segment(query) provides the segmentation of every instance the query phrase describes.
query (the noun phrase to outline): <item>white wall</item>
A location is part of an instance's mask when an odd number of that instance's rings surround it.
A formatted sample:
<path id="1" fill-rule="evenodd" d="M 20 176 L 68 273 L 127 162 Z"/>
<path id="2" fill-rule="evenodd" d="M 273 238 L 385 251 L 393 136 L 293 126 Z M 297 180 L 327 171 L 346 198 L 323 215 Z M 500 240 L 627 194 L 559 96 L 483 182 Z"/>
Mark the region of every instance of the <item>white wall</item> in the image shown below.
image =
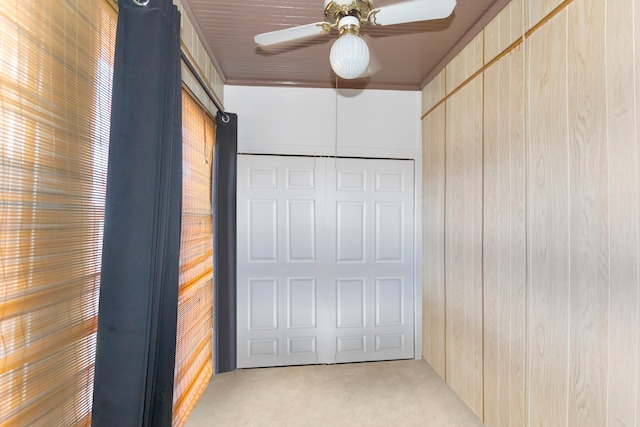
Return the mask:
<path id="1" fill-rule="evenodd" d="M 415 306 L 415 358 L 422 358 L 422 299 L 421 284 L 422 232 L 421 209 L 422 179 L 422 153 L 421 92 L 402 91 L 303 88 L 224 86 L 225 110 L 238 115 L 238 153 L 307 155 L 413 159 L 415 167 L 414 184 L 414 222 L 416 237 L 414 242 Z"/>
<path id="2" fill-rule="evenodd" d="M 244 153 L 294 154 L 307 155 L 329 155 L 384 158 L 402 158 L 419 159 L 421 152 L 421 93 L 417 91 L 396 91 L 306 88 L 224 86 L 225 110 L 238 114 L 238 151 Z"/>

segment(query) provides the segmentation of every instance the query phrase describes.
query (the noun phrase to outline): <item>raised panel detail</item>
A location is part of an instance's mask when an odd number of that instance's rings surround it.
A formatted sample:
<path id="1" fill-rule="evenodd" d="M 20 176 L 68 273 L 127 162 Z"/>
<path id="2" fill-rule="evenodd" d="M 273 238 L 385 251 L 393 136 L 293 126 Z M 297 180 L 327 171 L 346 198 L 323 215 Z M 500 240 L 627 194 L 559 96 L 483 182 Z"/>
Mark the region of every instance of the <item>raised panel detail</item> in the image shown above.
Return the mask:
<path id="1" fill-rule="evenodd" d="M 364 233 L 365 223 L 364 215 L 365 211 L 364 203 L 358 202 L 338 202 L 337 207 L 337 225 L 336 229 L 337 255 L 337 262 L 364 262 L 365 232 Z"/>
<path id="2" fill-rule="evenodd" d="M 366 172 L 357 172 L 337 171 L 337 191 L 365 191 L 366 176 Z"/>
<path id="3" fill-rule="evenodd" d="M 315 251 L 316 245 L 315 202 L 312 200 L 291 200 L 287 202 L 288 210 L 287 224 L 288 236 L 288 255 L 290 261 L 314 261 L 316 256 Z"/>
<path id="4" fill-rule="evenodd" d="M 287 189 L 315 189 L 314 170 L 304 170 L 289 169 L 287 172 Z"/>
<path id="5" fill-rule="evenodd" d="M 249 279 L 249 307 L 248 311 L 249 317 L 249 330 L 260 330 L 277 329 L 277 314 L 278 310 L 277 295 L 277 279 Z"/>
<path id="6" fill-rule="evenodd" d="M 255 189 L 270 189 L 277 188 L 277 178 L 276 169 L 258 169 L 250 168 L 248 172 L 249 175 L 248 180 L 248 188 Z"/>
<path id="7" fill-rule="evenodd" d="M 404 334 L 387 334 L 385 335 L 376 335 L 376 344 L 375 349 L 376 351 L 393 350 L 400 350 L 404 349 Z"/>
<path id="8" fill-rule="evenodd" d="M 376 206 L 376 261 L 390 261 L 399 262 L 403 260 L 403 207 L 402 203 L 377 203 Z"/>
<path id="9" fill-rule="evenodd" d="M 366 336 L 350 336 L 348 337 L 337 337 L 337 353 L 352 352 L 366 352 Z"/>
<path id="10" fill-rule="evenodd" d="M 402 172 L 377 172 L 375 181 L 376 185 L 376 191 L 381 192 L 400 192 L 404 191 L 404 177 Z"/>
<path id="11" fill-rule="evenodd" d="M 277 210 L 277 204 L 276 200 L 249 200 L 249 231 L 249 262 L 277 261 L 277 220 L 276 216 Z"/>
<path id="12" fill-rule="evenodd" d="M 288 288 L 288 326 L 290 329 L 301 328 L 316 328 L 316 282 L 314 278 L 296 278 L 294 279 L 289 279 Z"/>
<path id="13" fill-rule="evenodd" d="M 288 338 L 288 342 L 287 349 L 289 355 L 295 355 L 316 354 L 316 337 L 301 337 L 299 338 Z"/>
<path id="14" fill-rule="evenodd" d="M 354 279 L 337 279 L 337 321 L 336 323 L 338 328 L 361 327 L 365 327 L 365 282 L 364 278 L 358 278 Z"/>
<path id="15" fill-rule="evenodd" d="M 278 339 L 253 339 L 249 340 L 248 353 L 248 358 L 269 356 L 273 357 L 278 355 Z"/>
<path id="16" fill-rule="evenodd" d="M 403 325 L 404 314 L 403 297 L 404 286 L 401 278 L 387 278 L 383 279 L 376 279 L 375 290 L 376 326 L 399 326 Z"/>

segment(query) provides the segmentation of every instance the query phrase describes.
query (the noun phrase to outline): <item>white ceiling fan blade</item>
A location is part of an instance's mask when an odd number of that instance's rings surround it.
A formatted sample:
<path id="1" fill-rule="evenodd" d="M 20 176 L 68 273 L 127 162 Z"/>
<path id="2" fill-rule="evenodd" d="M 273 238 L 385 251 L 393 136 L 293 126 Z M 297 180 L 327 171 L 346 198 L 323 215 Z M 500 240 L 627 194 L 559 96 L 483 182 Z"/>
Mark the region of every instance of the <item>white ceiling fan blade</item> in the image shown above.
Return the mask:
<path id="1" fill-rule="evenodd" d="M 456 0 L 411 0 L 383 7 L 373 11 L 370 20 L 371 24 L 382 26 L 421 21 L 439 19 L 445 18 L 451 15 L 456 5 Z"/>
<path id="2" fill-rule="evenodd" d="M 261 46 L 268 46 L 303 39 L 315 36 L 329 33 L 330 29 L 329 24 L 325 22 L 314 23 L 265 33 L 254 36 L 255 43 Z"/>

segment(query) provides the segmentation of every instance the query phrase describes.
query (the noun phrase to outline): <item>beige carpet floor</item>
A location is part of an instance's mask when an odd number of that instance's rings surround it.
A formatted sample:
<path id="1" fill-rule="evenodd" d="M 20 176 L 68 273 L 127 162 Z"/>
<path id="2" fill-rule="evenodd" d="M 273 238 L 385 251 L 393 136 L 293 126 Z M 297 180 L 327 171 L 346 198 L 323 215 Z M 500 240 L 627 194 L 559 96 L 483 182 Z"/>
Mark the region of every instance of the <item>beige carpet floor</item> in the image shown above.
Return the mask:
<path id="1" fill-rule="evenodd" d="M 424 360 L 404 360 L 399 361 L 252 369 L 245 369 L 214 376 L 206 391 L 187 422 L 186 427 L 223 426 L 385 426 L 463 427 L 483 425 Z"/>

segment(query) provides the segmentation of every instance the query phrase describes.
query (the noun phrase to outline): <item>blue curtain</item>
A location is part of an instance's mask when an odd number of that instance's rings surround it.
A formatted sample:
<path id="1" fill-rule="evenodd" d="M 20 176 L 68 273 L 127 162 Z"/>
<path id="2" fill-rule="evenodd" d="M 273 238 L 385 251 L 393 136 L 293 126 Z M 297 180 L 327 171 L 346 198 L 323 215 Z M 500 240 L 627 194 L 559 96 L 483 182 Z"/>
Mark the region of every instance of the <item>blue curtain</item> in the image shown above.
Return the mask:
<path id="1" fill-rule="evenodd" d="M 180 48 L 180 14 L 170 0 L 120 0 L 116 43 L 105 219 L 93 405 L 92 426 L 171 426 L 176 335 L 182 180 L 182 164 Z"/>
<path id="2" fill-rule="evenodd" d="M 214 152 L 214 181 L 213 185 L 214 195 L 213 199 L 215 250 L 214 281 L 215 319 L 214 323 L 216 328 L 215 338 L 216 342 L 215 368 L 216 374 L 236 370 L 236 188 L 237 166 L 237 115 L 225 112 L 218 112 L 216 119 L 216 136 Z"/>

